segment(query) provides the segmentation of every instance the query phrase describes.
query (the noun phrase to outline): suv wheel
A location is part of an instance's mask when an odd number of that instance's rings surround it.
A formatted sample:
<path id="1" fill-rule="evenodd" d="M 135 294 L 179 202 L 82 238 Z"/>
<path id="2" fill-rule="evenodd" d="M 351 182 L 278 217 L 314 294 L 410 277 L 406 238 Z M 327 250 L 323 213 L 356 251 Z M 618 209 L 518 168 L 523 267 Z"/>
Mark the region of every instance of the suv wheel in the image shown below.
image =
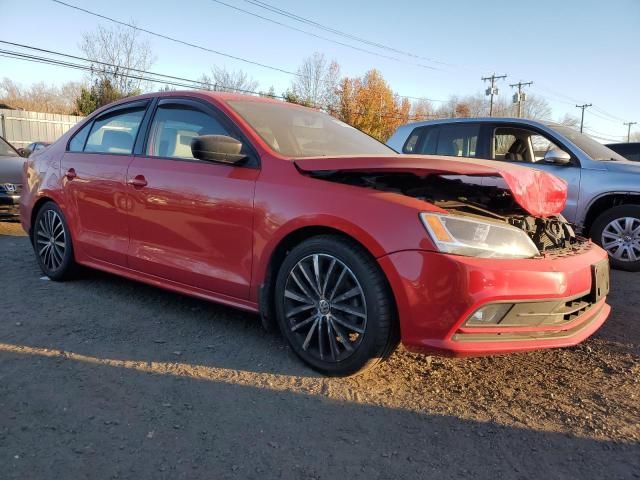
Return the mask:
<path id="1" fill-rule="evenodd" d="M 279 271 L 275 289 L 277 318 L 281 331 L 295 353 L 311 367 L 327 375 L 343 376 L 361 372 L 373 366 L 390 353 L 397 343 L 394 327 L 393 305 L 389 288 L 383 275 L 375 261 L 356 243 L 337 236 L 328 235 L 311 238 L 294 247 L 285 259 Z"/>
<path id="2" fill-rule="evenodd" d="M 632 205 L 621 205 L 607 210 L 596 219 L 591 230 L 591 236 L 594 241 L 608 252 L 612 267 L 623 270 L 632 271 L 640 271 L 640 206 Z"/>

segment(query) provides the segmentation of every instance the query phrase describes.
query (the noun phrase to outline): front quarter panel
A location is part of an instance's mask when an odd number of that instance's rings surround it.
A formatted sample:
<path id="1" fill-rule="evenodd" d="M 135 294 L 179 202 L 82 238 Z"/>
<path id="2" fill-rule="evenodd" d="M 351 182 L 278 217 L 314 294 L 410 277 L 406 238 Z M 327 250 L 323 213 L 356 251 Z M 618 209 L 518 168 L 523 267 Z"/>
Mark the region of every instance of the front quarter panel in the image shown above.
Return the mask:
<path id="1" fill-rule="evenodd" d="M 342 232 L 358 241 L 376 258 L 392 252 L 410 249 L 433 250 L 434 246 L 419 218 L 419 211 L 442 211 L 436 207 L 417 199 L 396 194 L 340 184 L 303 175 L 299 172 L 291 161 L 276 159 L 263 162 L 266 166 L 256 186 L 255 200 L 254 247 L 254 272 L 251 298 L 256 300 L 259 287 L 263 283 L 271 256 L 276 248 L 287 235 L 306 227 L 324 227 Z"/>

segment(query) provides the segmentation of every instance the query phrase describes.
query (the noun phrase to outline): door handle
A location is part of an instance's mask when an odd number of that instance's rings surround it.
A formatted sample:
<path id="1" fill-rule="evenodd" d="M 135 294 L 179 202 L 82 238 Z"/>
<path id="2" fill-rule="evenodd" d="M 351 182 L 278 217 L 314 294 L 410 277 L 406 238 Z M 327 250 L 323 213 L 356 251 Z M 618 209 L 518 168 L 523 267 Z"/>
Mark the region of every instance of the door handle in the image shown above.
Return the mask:
<path id="1" fill-rule="evenodd" d="M 132 186 L 136 188 L 141 188 L 147 186 L 147 182 L 144 176 L 142 175 L 138 175 L 133 178 L 128 180 L 127 183 Z"/>
<path id="2" fill-rule="evenodd" d="M 65 176 L 68 180 L 72 180 L 77 177 L 77 175 L 74 168 L 69 168 L 65 174 Z"/>

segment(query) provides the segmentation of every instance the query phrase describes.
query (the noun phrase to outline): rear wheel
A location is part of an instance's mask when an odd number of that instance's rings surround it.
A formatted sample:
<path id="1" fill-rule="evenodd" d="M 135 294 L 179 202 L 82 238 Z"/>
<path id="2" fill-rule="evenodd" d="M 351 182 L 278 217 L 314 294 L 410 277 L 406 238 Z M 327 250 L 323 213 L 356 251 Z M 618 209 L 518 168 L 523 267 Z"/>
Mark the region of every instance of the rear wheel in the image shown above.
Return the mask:
<path id="1" fill-rule="evenodd" d="M 53 280 L 61 281 L 69 278 L 74 272 L 76 267 L 70 233 L 64 216 L 59 207 L 54 202 L 48 202 L 41 207 L 36 216 L 33 228 L 32 241 L 38 263 L 43 273 Z"/>
<path id="2" fill-rule="evenodd" d="M 593 240 L 607 251 L 613 268 L 631 271 L 640 271 L 640 206 L 632 205 L 621 205 L 607 210 L 596 219 L 591 230 L 591 236 Z"/>
<path id="3" fill-rule="evenodd" d="M 390 353 L 397 343 L 397 337 L 394 330 L 393 306 L 390 292 L 385 279 L 374 259 L 356 243 L 337 236 L 326 235 L 312 238 L 295 247 L 286 258 L 279 271 L 275 289 L 277 317 L 280 329 L 296 354 L 313 368 L 327 375 L 343 376 L 366 370 Z"/>

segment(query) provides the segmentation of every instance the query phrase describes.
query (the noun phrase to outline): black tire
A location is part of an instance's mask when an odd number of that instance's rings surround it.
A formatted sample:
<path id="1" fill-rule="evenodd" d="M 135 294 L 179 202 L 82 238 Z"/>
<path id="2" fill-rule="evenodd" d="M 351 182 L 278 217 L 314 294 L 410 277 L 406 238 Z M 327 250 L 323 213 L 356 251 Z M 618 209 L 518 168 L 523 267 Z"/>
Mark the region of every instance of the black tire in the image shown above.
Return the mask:
<path id="1" fill-rule="evenodd" d="M 398 343 L 398 331 L 394 303 L 387 281 L 374 259 L 354 241 L 335 235 L 321 235 L 304 241 L 292 249 L 283 262 L 276 277 L 275 294 L 276 318 L 281 331 L 295 353 L 306 363 L 314 369 L 328 376 L 346 376 L 364 372 L 377 364 L 394 350 Z M 291 317 L 295 304 L 309 311 L 299 315 L 311 316 L 303 321 L 297 321 L 296 315 Z M 299 299 L 291 299 L 292 293 L 307 298 L 306 302 Z M 315 330 L 305 348 L 305 342 L 311 330 Z M 326 299 L 324 307 L 326 311 L 321 311 L 321 300 Z M 362 333 L 349 329 L 351 325 L 360 329 Z M 314 275 L 314 271 L 320 271 L 320 276 Z M 327 358 L 321 358 L 323 350 Z M 304 276 L 303 269 L 310 275 Z M 302 325 L 306 321 L 309 327 Z M 365 318 L 360 317 L 364 311 Z"/>
<path id="2" fill-rule="evenodd" d="M 609 252 L 609 258 L 612 268 L 629 271 L 640 271 L 640 230 L 633 235 L 630 233 L 640 225 L 640 206 L 634 205 L 621 205 L 609 209 L 598 216 L 594 222 L 590 232 L 592 240 Z M 620 247 L 612 246 L 611 242 L 617 234 L 614 223 L 621 222 L 618 227 L 624 227 L 626 218 L 631 219 L 629 230 L 629 235 L 621 234 Z M 632 261 L 634 254 L 637 259 Z"/>
<path id="3" fill-rule="evenodd" d="M 72 278 L 78 269 L 75 261 L 72 240 L 66 220 L 61 210 L 55 203 L 50 201 L 42 205 L 37 214 L 32 229 L 32 243 L 37 260 L 42 272 L 52 280 L 57 281 L 63 281 Z"/>

